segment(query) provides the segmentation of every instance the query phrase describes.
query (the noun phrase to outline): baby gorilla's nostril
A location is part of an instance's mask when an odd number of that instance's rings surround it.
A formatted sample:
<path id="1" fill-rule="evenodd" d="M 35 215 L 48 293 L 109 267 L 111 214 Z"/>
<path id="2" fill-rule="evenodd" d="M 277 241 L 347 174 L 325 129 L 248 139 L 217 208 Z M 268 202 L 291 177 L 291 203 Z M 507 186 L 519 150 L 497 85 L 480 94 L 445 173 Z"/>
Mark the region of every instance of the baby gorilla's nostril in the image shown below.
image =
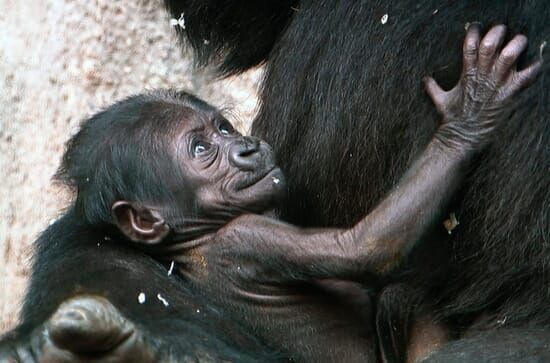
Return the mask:
<path id="1" fill-rule="evenodd" d="M 242 157 L 246 157 L 251 155 L 255 153 L 257 151 L 254 149 L 244 149 L 240 151 L 239 156 Z"/>
<path id="2" fill-rule="evenodd" d="M 259 159 L 260 143 L 258 139 L 249 137 L 244 137 L 241 142 L 235 143 L 232 147 L 229 154 L 230 161 L 235 165 L 241 168 L 247 169 L 254 170 L 258 163 Z"/>
<path id="3" fill-rule="evenodd" d="M 246 150 L 243 151 L 243 156 L 247 156 L 253 153 L 258 151 L 259 149 L 260 144 L 259 139 L 250 137 L 244 137 L 243 139 Z"/>

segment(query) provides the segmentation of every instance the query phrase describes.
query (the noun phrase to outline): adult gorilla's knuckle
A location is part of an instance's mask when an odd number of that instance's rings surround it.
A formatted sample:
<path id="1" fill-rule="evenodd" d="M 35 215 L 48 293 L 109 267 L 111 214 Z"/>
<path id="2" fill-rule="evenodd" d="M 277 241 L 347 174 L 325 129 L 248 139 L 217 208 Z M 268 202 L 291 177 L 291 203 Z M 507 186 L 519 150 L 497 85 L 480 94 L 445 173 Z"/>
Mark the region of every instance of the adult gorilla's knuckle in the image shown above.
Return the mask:
<path id="1" fill-rule="evenodd" d="M 529 78 L 525 76 L 521 76 L 517 75 L 513 77 L 508 88 L 511 90 L 515 90 L 520 88 L 524 86 L 529 80 Z"/>
<path id="2" fill-rule="evenodd" d="M 509 65 L 513 64 L 518 52 L 516 48 L 506 48 L 504 49 L 503 49 L 498 59 L 499 62 L 504 65 Z"/>
<path id="3" fill-rule="evenodd" d="M 475 58 L 478 53 L 478 51 L 477 47 L 475 48 L 465 48 L 463 53 L 465 58 Z"/>
<path id="4" fill-rule="evenodd" d="M 490 56 L 493 54 L 496 47 L 496 42 L 492 39 L 484 39 L 481 44 L 479 50 L 479 55 L 482 56 Z"/>
<path id="5" fill-rule="evenodd" d="M 463 49 L 465 55 L 475 55 L 478 51 L 479 45 L 477 40 L 475 39 L 468 39 L 465 43 Z"/>
<path id="6" fill-rule="evenodd" d="M 500 57 L 496 59 L 496 69 L 495 67 L 496 76 L 501 78 L 500 79 L 506 78 L 505 77 L 510 71 L 511 66 L 513 65 L 514 61 L 513 59 Z"/>

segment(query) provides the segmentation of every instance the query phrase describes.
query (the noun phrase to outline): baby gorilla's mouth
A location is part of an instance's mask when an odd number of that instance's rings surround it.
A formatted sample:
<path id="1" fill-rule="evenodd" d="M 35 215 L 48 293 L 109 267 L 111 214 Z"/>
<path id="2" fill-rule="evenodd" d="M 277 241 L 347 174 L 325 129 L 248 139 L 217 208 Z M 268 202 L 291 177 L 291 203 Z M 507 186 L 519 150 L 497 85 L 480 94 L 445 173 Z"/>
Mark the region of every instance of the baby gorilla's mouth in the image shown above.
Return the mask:
<path id="1" fill-rule="evenodd" d="M 274 166 L 258 172 L 250 173 L 250 175 L 244 178 L 237 186 L 236 190 L 241 190 L 249 188 L 265 180 L 270 179 L 273 184 L 279 184 L 281 181 L 281 172 L 279 168 Z"/>

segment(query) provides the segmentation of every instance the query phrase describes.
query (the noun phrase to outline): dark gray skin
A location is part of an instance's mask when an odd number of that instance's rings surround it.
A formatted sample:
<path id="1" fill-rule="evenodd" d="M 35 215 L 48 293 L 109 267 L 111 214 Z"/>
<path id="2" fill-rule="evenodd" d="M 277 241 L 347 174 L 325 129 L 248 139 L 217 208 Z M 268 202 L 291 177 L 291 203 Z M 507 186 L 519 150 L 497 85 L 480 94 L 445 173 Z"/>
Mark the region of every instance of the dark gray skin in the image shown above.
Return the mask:
<path id="1" fill-rule="evenodd" d="M 358 319 L 356 311 L 343 309 L 341 304 L 321 297 L 320 292 L 312 287 L 318 280 L 333 279 L 371 284 L 375 283 L 394 270 L 422 238 L 423 234 L 442 214 L 475 157 L 490 141 L 514 95 L 536 78 L 541 68 L 540 61 L 521 71 L 516 70 L 516 61 L 527 45 L 526 37 L 518 35 L 502 48 L 504 33 L 501 27 L 492 28 L 481 41 L 478 25 L 469 28 L 464 44 L 463 71 L 459 82 L 451 91 L 443 91 L 431 77 L 425 80 L 427 91 L 442 116 L 442 123 L 433 138 L 392 191 L 377 207 L 351 229 L 302 229 L 259 214 L 243 214 L 243 211 L 260 213 L 269 210 L 284 191 L 284 181 L 281 172 L 275 165 L 270 147 L 260 140 L 240 135 L 228 126 L 220 127 L 215 115 L 206 114 L 190 116 L 170 145 L 179 158 L 187 184 L 195 185 L 197 217 L 176 223 L 166 216 L 163 209 L 134 201 L 120 200 L 113 204 L 113 221 L 129 241 L 162 261 L 176 261 L 177 271 L 198 286 L 216 308 L 233 317 L 260 338 L 285 355 L 299 361 L 336 361 L 355 362 L 376 361 L 376 341 L 369 320 Z M 45 326 L 46 334 L 40 336 L 42 348 L 30 349 L 45 362 L 75 362 L 90 361 L 89 357 L 81 359 L 83 353 L 112 351 L 101 361 L 159 361 L 158 352 L 143 340 L 143 333 L 106 300 L 95 296 L 75 297 L 62 305 Z M 225 219 L 231 220 L 220 227 L 215 220 Z M 29 351 L 28 347 L 19 349 L 19 358 Z"/>

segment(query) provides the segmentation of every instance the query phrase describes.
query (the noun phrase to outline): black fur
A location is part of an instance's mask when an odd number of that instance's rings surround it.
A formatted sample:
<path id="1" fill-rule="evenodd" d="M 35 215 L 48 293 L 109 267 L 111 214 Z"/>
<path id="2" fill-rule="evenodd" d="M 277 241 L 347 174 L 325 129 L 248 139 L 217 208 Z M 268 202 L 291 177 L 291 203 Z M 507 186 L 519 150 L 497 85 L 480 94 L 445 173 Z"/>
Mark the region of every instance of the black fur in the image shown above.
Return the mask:
<path id="1" fill-rule="evenodd" d="M 525 67 L 525 59 L 539 58 L 541 43 L 550 41 L 550 13 L 545 0 L 503 1 L 400 0 L 396 1 L 369 0 L 353 1 L 305 0 L 295 5 L 285 28 L 280 22 L 240 23 L 242 12 L 231 6 L 221 7 L 220 1 L 177 1 L 190 15 L 195 7 L 218 22 L 201 22 L 200 37 L 189 22 L 188 36 L 203 60 L 215 60 L 222 73 L 241 71 L 249 65 L 268 60 L 259 113 L 253 125 L 253 134 L 265 139 L 274 147 L 289 184 L 290 192 L 283 211 L 285 218 L 293 223 L 308 226 L 348 226 L 373 207 L 396 182 L 412 159 L 428 141 L 438 123 L 438 117 L 422 89 L 421 78 L 430 73 L 444 86 L 451 86 L 459 78 L 461 47 L 467 22 L 480 21 L 486 30 L 492 25 L 502 23 L 508 25 L 510 37 L 519 31 L 529 37 L 529 49 L 518 66 Z M 456 329 L 467 329 L 477 317 L 474 329 L 489 330 L 505 327 L 550 327 L 549 291 L 550 271 L 550 81 L 547 58 L 541 79 L 518 98 L 517 108 L 467 180 L 453 208 L 461 225 L 449 236 L 442 227 L 432 232 L 431 237 L 412 257 L 406 278 L 410 285 L 421 290 L 423 300 L 434 306 L 437 317 L 453 322 Z M 236 23 L 222 44 L 229 53 L 199 46 L 203 34 L 224 38 L 224 30 L 216 25 L 232 21 Z M 258 1 L 239 1 L 248 18 L 257 19 L 252 12 Z M 254 32 L 252 48 L 243 48 L 241 38 Z M 279 19 L 290 14 L 282 7 L 275 15 Z M 240 51 L 245 60 L 229 56 Z M 381 20 L 384 14 L 389 14 L 385 25 Z M 257 12 L 258 19 L 266 14 Z"/>
<path id="2" fill-rule="evenodd" d="M 550 334 L 547 330 L 537 329 L 503 329 L 499 331 L 486 332 L 474 338 L 468 338 L 447 344 L 440 350 L 432 354 L 422 361 L 424 363 L 462 363 L 466 362 L 487 363 L 492 362 L 497 363 L 544 363 L 550 361 Z"/>
<path id="3" fill-rule="evenodd" d="M 180 34 L 184 32 L 189 35 L 191 44 L 197 52 L 197 60 L 203 65 L 212 61 L 221 60 L 217 67 L 220 73 L 226 75 L 237 73 L 264 62 L 268 58 L 269 53 L 294 10 L 297 0 L 278 0 L 256 1 L 241 0 L 233 1 L 223 1 L 215 0 L 209 1 L 199 0 L 181 1 L 165 0 L 166 5 L 174 18 L 179 19 L 182 13 L 185 24 L 185 30 L 180 27 L 175 28 Z M 218 56 L 223 55 L 223 59 Z"/>

